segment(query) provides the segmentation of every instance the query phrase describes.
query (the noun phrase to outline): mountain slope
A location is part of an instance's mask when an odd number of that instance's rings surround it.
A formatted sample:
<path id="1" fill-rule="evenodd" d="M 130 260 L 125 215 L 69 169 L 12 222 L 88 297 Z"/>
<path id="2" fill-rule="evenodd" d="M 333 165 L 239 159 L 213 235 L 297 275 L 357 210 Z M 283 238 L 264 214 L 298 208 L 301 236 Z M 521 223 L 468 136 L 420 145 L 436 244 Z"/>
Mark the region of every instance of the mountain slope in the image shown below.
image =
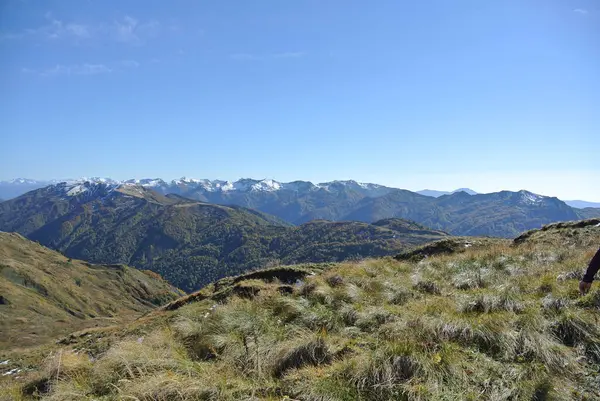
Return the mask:
<path id="1" fill-rule="evenodd" d="M 442 232 L 404 225 L 405 231 L 397 232 L 392 229 L 363 223 L 343 222 L 316 222 L 294 227 L 272 216 L 237 206 L 224 206 L 195 201 L 175 195 L 164 196 L 138 185 L 97 184 L 89 182 L 75 185 L 62 184 L 36 190 L 0 205 L 0 229 L 17 232 L 72 257 L 99 263 L 122 263 L 155 271 L 178 287 L 188 291 L 220 278 L 273 264 L 334 261 L 357 257 L 392 255 L 409 246 L 426 242 L 447 235 Z"/>
<path id="2" fill-rule="evenodd" d="M 589 219 L 591 218 L 600 217 L 600 208 L 586 208 L 582 209 L 577 209 L 576 212 L 580 219 Z"/>
<path id="3" fill-rule="evenodd" d="M 157 276 L 120 265 L 93 265 L 77 260 L 73 260 L 13 233 L 0 232 L 0 331 L 0 349 L 12 346 L 27 346 L 40 344 L 56 336 L 87 327 L 104 326 L 130 320 L 183 294 Z"/>
<path id="4" fill-rule="evenodd" d="M 397 261 L 389 258 L 313 268 L 306 266 L 279 268 L 223 279 L 117 330 L 81 333 L 65 345 L 57 345 L 44 365 L 33 360 L 27 365 L 12 364 L 5 369 L 31 367 L 25 377 L 5 382 L 6 391 L 31 400 L 36 389 L 49 399 L 158 400 L 359 400 L 370 401 L 393 400 L 600 400 L 600 328 L 597 324 L 600 292 L 595 284 L 590 294 L 580 298 L 577 288 L 583 269 L 600 243 L 600 227 L 586 222 L 545 228 L 531 235 L 524 246 L 497 240 L 487 246 L 469 248 L 460 253 L 433 255 L 422 261 Z"/>
<path id="5" fill-rule="evenodd" d="M 525 191 L 516 192 L 504 191 L 498 193 L 471 195 L 464 192 L 459 192 L 434 198 L 415 194 L 408 191 L 396 191 L 378 198 L 364 198 L 354 211 L 344 218 L 362 221 L 372 221 L 391 216 L 415 221 L 430 227 L 447 231 L 455 235 L 492 236 L 509 237 L 514 236 L 523 231 L 540 227 L 551 222 L 574 220 L 581 218 L 594 217 L 596 210 L 588 212 L 575 210 L 556 198 L 544 197 Z"/>

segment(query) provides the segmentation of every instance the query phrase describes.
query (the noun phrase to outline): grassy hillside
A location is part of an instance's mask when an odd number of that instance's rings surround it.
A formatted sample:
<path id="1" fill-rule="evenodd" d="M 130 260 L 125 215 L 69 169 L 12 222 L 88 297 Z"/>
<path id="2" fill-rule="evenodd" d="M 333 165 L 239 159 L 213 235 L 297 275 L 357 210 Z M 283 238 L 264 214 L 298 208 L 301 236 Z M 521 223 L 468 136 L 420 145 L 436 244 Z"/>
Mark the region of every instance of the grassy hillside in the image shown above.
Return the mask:
<path id="1" fill-rule="evenodd" d="M 183 198 L 176 195 L 165 196 L 144 188 L 135 186 L 112 187 L 98 184 L 88 184 L 85 191 L 73 196 L 68 195 L 71 187 L 61 186 L 49 187 L 34 191 L 0 205 L 0 230 L 15 231 L 71 257 L 98 263 L 120 263 L 154 271 L 176 286 L 186 291 L 192 291 L 220 278 L 271 265 L 310 262 L 338 261 L 355 258 L 392 255 L 410 246 L 441 238 L 448 234 L 396 219 L 380 226 L 364 223 L 315 221 L 295 228 L 275 217 L 237 206 L 214 205 Z"/>
<path id="2" fill-rule="evenodd" d="M 600 289 L 596 284 L 589 295 L 580 298 L 577 288 L 578 280 L 600 242 L 600 227 L 593 221 L 537 231 L 516 242 L 494 243 L 429 256 L 419 261 L 401 261 L 390 258 L 340 264 L 278 268 L 235 278 L 224 279 L 119 329 L 79 333 L 40 361 L 24 358 L 21 365 L 9 363 L 5 369 L 30 369 L 18 379 L 4 379 L 3 393 L 17 400 L 29 400 L 35 392 L 47 400 L 173 400 L 501 400 L 591 400 L 600 398 Z"/>
<path id="3" fill-rule="evenodd" d="M 83 328 L 110 325 L 130 320 L 160 305 L 170 301 L 182 294 L 155 274 L 119 265 L 110 266 L 96 265 L 69 259 L 60 254 L 28 240 L 17 234 L 0 232 L 0 350 L 16 346 L 23 347 L 40 344 L 56 337 Z"/>

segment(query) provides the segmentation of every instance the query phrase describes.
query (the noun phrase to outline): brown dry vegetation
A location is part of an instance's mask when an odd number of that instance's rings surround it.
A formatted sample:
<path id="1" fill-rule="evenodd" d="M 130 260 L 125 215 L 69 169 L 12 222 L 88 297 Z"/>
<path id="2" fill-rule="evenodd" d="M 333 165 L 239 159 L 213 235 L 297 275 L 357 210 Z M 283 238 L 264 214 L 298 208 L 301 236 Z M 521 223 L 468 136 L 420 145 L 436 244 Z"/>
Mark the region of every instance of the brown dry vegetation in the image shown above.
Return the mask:
<path id="1" fill-rule="evenodd" d="M 61 335 L 88 327 L 105 326 L 129 321 L 183 294 L 155 274 L 149 275 L 138 270 L 121 265 L 95 265 L 67 258 L 19 235 L 0 232 L 0 350 L 6 350 L 12 347 L 27 347 L 42 344 Z"/>
<path id="2" fill-rule="evenodd" d="M 332 265 L 320 273 L 307 275 L 292 284 L 253 278 L 233 280 L 228 285 L 253 288 L 242 296 L 233 291 L 215 301 L 215 287 L 222 295 L 223 285 L 205 289 L 203 297 L 169 311 L 159 310 L 129 325 L 76 337 L 67 345 L 49 349 L 42 364 L 19 378 L 4 381 L 2 389 L 7 399 L 84 400 L 311 400 L 600 400 L 600 289 L 596 286 L 585 298 L 578 295 L 577 282 L 600 241 L 600 226 L 588 225 L 557 227 L 534 233 L 517 245 L 499 243 L 459 253 L 432 256 L 419 261 L 398 261 L 390 258 Z"/>

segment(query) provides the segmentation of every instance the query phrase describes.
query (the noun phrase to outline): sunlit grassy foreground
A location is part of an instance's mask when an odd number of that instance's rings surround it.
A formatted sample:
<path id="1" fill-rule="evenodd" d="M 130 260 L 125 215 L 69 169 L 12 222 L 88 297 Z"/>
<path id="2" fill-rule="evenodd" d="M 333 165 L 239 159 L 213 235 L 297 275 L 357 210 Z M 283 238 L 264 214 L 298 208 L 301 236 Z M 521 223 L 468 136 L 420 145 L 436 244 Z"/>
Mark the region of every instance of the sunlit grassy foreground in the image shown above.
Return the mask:
<path id="1" fill-rule="evenodd" d="M 207 298 L 168 312 L 158 312 L 114 334 L 94 333 L 68 346 L 53 349 L 40 367 L 21 379 L 4 382 L 7 399 L 88 400 L 272 400 L 567 400 L 600 399 L 600 287 L 595 285 L 592 292 L 582 299 L 577 292 L 577 280 L 600 243 L 600 228 L 595 226 L 565 227 L 536 234 L 519 246 L 497 245 L 452 255 L 431 257 L 418 262 L 398 262 L 391 258 L 339 264 L 291 285 L 254 280 L 236 284 L 253 289 L 222 299 Z"/>

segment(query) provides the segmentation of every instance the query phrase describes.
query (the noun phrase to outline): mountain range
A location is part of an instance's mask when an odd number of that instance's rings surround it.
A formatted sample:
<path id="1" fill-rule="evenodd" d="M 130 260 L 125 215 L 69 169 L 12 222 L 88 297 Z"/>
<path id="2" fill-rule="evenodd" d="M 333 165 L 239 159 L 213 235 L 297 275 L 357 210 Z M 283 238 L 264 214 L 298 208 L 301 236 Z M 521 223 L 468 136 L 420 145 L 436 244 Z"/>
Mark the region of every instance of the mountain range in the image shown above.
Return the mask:
<path id="1" fill-rule="evenodd" d="M 311 262 L 328 262 L 359 257 L 393 255 L 406 248 L 446 236 L 444 231 L 430 229 L 418 224 L 398 219 L 386 219 L 370 224 L 363 222 L 334 222 L 317 220 L 295 226 L 277 217 L 243 207 L 218 205 L 190 199 L 174 194 L 164 195 L 141 185 L 91 182 L 69 184 L 62 183 L 35 190 L 0 204 L 0 230 L 16 232 L 71 257 L 98 263 L 122 263 L 155 271 L 174 285 L 186 291 L 192 290 L 222 277 L 269 265 Z"/>
<path id="2" fill-rule="evenodd" d="M 246 192 L 263 191 L 267 192 L 282 191 L 304 192 L 313 190 L 334 188 L 342 186 L 359 192 L 364 196 L 379 197 L 398 189 L 377 184 L 367 183 L 359 183 L 353 180 L 337 181 L 316 184 L 306 181 L 296 181 L 288 183 L 283 183 L 269 179 L 260 180 L 248 179 L 241 179 L 235 182 L 219 180 L 197 179 L 183 177 L 179 179 L 168 181 L 158 178 L 132 179 L 120 181 L 107 178 L 92 177 L 73 180 L 39 180 L 20 178 L 4 181 L 0 181 L 0 201 L 17 197 L 31 190 L 63 182 L 71 182 L 86 181 L 113 184 L 121 184 L 125 183 L 136 184 L 154 189 L 164 194 L 173 193 L 194 198 L 201 197 L 201 192 Z M 449 195 L 460 192 L 465 192 L 472 196 L 480 193 L 468 188 L 460 188 L 453 191 L 444 191 L 427 189 L 415 192 L 419 194 L 436 198 L 445 195 Z M 566 205 L 576 208 L 600 208 L 600 203 L 580 200 L 565 200 Z"/>
<path id="3" fill-rule="evenodd" d="M 176 180 L 169 183 L 159 179 L 131 180 L 120 182 L 107 179 L 91 179 L 61 184 L 57 187 L 68 187 L 71 194 L 90 191 L 96 188 L 138 187 L 166 196 L 177 196 L 202 202 L 223 205 L 236 205 L 266 213 L 294 225 L 298 225 L 315 220 L 345 221 L 350 220 L 372 223 L 385 218 L 400 218 L 414 221 L 437 230 L 443 230 L 455 235 L 483 235 L 511 237 L 525 230 L 537 228 L 544 224 L 561 221 L 600 216 L 600 209 L 595 208 L 575 209 L 556 198 L 537 195 L 527 191 L 512 192 L 508 191 L 486 194 L 472 194 L 462 191 L 436 197 L 422 195 L 414 192 L 372 184 L 364 184 L 353 181 L 337 181 L 315 185 L 309 182 L 300 181 L 281 183 L 271 180 L 258 180 L 244 179 L 234 182 L 186 179 Z"/>

